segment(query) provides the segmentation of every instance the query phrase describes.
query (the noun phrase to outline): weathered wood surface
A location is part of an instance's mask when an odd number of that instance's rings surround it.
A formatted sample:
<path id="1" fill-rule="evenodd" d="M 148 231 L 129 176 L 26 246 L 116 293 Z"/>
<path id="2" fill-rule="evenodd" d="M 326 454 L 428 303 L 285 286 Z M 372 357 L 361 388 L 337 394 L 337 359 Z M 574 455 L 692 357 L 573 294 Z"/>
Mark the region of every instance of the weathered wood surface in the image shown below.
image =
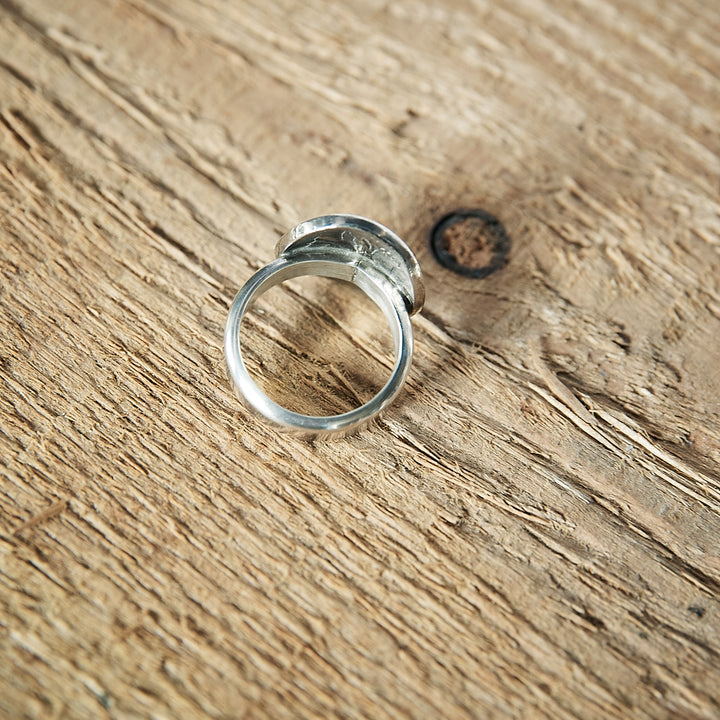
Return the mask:
<path id="1" fill-rule="evenodd" d="M 712 0 L 462 2 L 222 2 L 218 0 L 1 0 L 0 5 L 0 469 L 0 716 L 12 718 L 211 718 L 368 717 L 720 718 L 720 204 L 720 10 Z M 381 422 L 346 440 L 314 444 L 279 435 L 251 419 L 228 388 L 220 343 L 232 295 L 256 268 L 270 261 L 277 236 L 298 221 L 328 211 L 354 211 L 387 223 L 416 249 L 427 279 L 427 310 L 416 321 L 416 358 L 406 392 Z M 248 327 L 256 368 L 264 367 L 280 398 L 311 410 L 340 411 L 372 395 L 391 363 L 384 327 L 357 292 L 307 281 L 267 295 Z M 427 247 L 427 231 L 443 212 L 465 206 L 485 208 L 503 220 L 514 242 L 507 267 L 484 280 L 462 279 L 437 265 Z"/>

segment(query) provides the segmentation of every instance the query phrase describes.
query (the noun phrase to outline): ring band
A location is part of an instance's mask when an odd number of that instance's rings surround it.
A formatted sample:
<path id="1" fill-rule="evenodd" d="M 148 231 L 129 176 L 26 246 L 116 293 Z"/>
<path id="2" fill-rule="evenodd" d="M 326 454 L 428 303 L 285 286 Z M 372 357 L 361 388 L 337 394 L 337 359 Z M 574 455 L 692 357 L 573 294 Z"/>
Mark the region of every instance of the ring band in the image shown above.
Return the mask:
<path id="1" fill-rule="evenodd" d="M 281 238 L 276 247 L 277 259 L 255 273 L 237 294 L 230 308 L 225 331 L 225 352 L 229 374 L 237 392 L 247 407 L 279 429 L 311 437 L 325 437 L 347 434 L 366 425 L 394 399 L 402 387 L 412 359 L 413 339 L 410 317 L 421 309 L 424 301 L 424 288 L 419 263 L 409 248 L 395 233 L 378 223 L 355 215 L 328 215 L 300 223 Z M 367 403 L 346 413 L 330 416 L 310 416 L 290 411 L 270 399 L 252 379 L 243 361 L 240 330 L 243 317 L 254 300 L 269 289 L 289 279 L 301 276 L 319 276 L 349 281 L 358 287 L 382 310 L 390 325 L 394 341 L 396 359 L 391 376 L 379 392 Z"/>

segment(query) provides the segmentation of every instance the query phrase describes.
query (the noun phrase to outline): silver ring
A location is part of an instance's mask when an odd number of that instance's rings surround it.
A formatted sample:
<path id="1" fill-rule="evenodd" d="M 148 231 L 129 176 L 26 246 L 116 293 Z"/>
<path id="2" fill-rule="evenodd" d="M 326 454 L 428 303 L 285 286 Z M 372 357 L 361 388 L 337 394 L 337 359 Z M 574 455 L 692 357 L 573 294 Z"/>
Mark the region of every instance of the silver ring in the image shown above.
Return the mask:
<path id="1" fill-rule="evenodd" d="M 255 273 L 237 294 L 230 308 L 225 331 L 225 353 L 230 377 L 240 398 L 256 414 L 264 418 L 277 428 L 306 436 L 323 437 L 347 434 L 364 426 L 390 403 L 400 391 L 410 366 L 413 349 L 413 337 L 410 317 L 421 309 L 424 301 L 424 286 L 418 261 L 407 245 L 394 233 L 377 222 L 354 215 L 328 215 L 300 223 L 281 238 L 276 247 L 277 259 Z M 270 399 L 252 379 L 244 363 L 240 332 L 242 320 L 252 302 L 263 293 L 286 280 L 301 276 L 318 276 L 341 279 L 356 284 L 382 310 L 390 325 L 394 341 L 396 358 L 391 377 L 378 393 L 367 403 L 346 413 L 332 416 L 311 416 L 290 411 Z"/>

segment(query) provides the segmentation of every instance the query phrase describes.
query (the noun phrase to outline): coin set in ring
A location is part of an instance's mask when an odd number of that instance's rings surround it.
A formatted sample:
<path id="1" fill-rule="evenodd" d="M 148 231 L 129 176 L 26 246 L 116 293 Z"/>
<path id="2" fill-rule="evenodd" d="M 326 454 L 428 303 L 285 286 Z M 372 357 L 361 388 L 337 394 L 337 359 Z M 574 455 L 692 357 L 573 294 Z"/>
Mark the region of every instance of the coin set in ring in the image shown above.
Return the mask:
<path id="1" fill-rule="evenodd" d="M 366 425 L 389 405 L 401 389 L 411 363 L 413 348 L 413 335 L 410 317 L 421 309 L 424 301 L 424 286 L 418 261 L 408 246 L 393 232 L 377 222 L 354 215 L 334 214 L 311 219 L 296 226 L 280 239 L 276 248 L 276 259 L 255 273 L 239 291 L 230 307 L 225 332 L 225 352 L 229 374 L 239 396 L 250 410 L 276 428 L 309 437 L 328 437 L 345 435 Z M 332 416 L 311 416 L 292 412 L 270 399 L 252 379 L 244 363 L 240 331 L 242 320 L 254 300 L 271 288 L 289 279 L 302 276 L 319 276 L 349 281 L 361 289 L 382 310 L 390 325 L 395 347 L 395 363 L 390 378 L 378 393 L 367 403 L 346 413 Z"/>

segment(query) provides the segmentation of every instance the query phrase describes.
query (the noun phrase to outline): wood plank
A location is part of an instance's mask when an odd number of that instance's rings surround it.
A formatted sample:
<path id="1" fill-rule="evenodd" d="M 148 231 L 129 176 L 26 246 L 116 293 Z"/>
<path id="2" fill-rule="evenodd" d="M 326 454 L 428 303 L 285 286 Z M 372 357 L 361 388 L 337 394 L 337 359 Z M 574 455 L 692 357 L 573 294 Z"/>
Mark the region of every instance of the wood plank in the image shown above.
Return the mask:
<path id="1" fill-rule="evenodd" d="M 178 718 L 401 717 L 712 718 L 720 716 L 720 205 L 720 12 L 711 1 L 547 0 L 364 3 L 155 0 L 1 1 L 0 6 L 0 508 L 0 713 L 9 717 Z M 354 437 L 309 443 L 273 432 L 243 410 L 226 379 L 221 339 L 228 307 L 240 285 L 271 258 L 277 237 L 300 220 L 338 210 L 367 215 L 395 229 L 417 253 L 426 278 L 427 308 L 414 321 L 417 351 L 405 392 L 382 419 Z M 345 285 L 302 279 L 263 296 L 247 327 L 252 366 L 282 402 L 310 412 L 340 412 L 370 398 L 390 371 L 393 356 L 382 318 L 365 298 Z M 429 231 L 442 215 L 461 207 L 484 209 L 502 220 L 513 243 L 506 267 L 482 280 L 461 277 L 438 265 L 427 244 Z"/>

